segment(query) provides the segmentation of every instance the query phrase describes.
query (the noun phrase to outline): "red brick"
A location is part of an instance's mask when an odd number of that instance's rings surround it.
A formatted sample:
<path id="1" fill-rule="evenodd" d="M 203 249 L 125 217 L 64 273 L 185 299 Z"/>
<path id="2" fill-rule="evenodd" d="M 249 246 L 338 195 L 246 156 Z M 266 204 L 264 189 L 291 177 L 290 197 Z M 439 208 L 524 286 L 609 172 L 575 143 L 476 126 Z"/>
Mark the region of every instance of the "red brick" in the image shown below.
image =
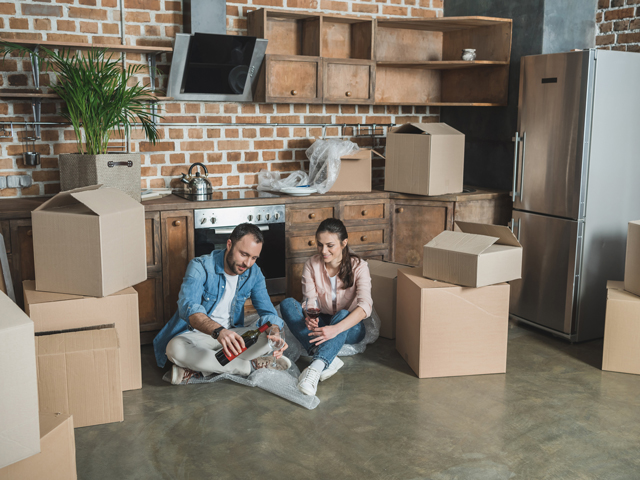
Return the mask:
<path id="1" fill-rule="evenodd" d="M 300 166 L 299 162 L 292 162 L 290 163 L 274 163 L 270 164 L 270 170 L 273 171 L 289 172 L 299 170 Z"/>
<path id="2" fill-rule="evenodd" d="M 166 183 L 164 179 L 151 179 L 149 184 L 150 188 L 167 188 Z"/>
<path id="3" fill-rule="evenodd" d="M 258 176 L 255 174 L 251 174 L 253 175 L 244 175 L 243 178 L 243 184 L 245 185 L 254 186 L 252 185 L 257 185 L 258 180 Z"/>
<path id="4" fill-rule="evenodd" d="M 176 129 L 178 128 L 174 129 L 169 129 L 169 138 L 174 139 L 180 139 L 184 138 L 184 133 L 182 129 Z"/>
<path id="5" fill-rule="evenodd" d="M 199 103 L 188 103 L 186 104 L 185 105 L 185 113 L 197 114 L 201 112 L 201 104 Z"/>
<path id="6" fill-rule="evenodd" d="M 197 152 L 193 153 L 189 153 L 189 163 L 193 164 L 194 163 L 204 163 L 204 152 Z M 193 173 L 195 174 L 195 170 Z"/>
<path id="7" fill-rule="evenodd" d="M 308 106 L 305 104 L 295 104 L 293 105 L 294 113 L 307 113 L 308 109 Z"/>
<path id="8" fill-rule="evenodd" d="M 47 19 L 34 19 L 34 25 L 37 30 L 43 31 L 47 31 L 51 30 L 51 20 Z"/>
<path id="9" fill-rule="evenodd" d="M 151 21 L 149 13 L 143 12 L 125 12 L 125 21 L 128 23 L 148 23 Z M 172 22 L 165 22 L 168 23 L 174 23 Z M 163 21 L 159 23 L 164 23 Z"/>
<path id="10" fill-rule="evenodd" d="M 614 22 L 614 31 L 622 31 L 629 30 L 630 20 L 624 20 L 620 21 Z"/>
<path id="11" fill-rule="evenodd" d="M 227 155 L 227 161 L 234 162 L 239 162 L 241 159 L 241 152 L 228 152 Z"/>
<path id="12" fill-rule="evenodd" d="M 309 139 L 290 139 L 287 143 L 287 147 L 290 149 L 298 149 L 302 148 L 307 149 L 313 142 Z"/>
<path id="13" fill-rule="evenodd" d="M 95 22 L 80 22 L 80 31 L 83 33 L 88 33 L 97 34 L 98 30 L 99 24 Z"/>
<path id="14" fill-rule="evenodd" d="M 28 83 L 28 79 L 27 75 L 22 74 L 18 74 L 16 75 L 9 75 L 8 77 L 8 81 L 10 86 L 27 86 L 29 82 Z"/>
<path id="15" fill-rule="evenodd" d="M 634 32 L 636 33 L 631 33 L 619 34 L 618 37 L 618 44 L 631 43 L 640 43 L 640 32 Z M 601 37 L 596 37 L 596 42 L 599 38 Z M 600 45 L 604 43 L 596 43 Z M 612 42 L 607 42 L 610 43 L 614 43 Z"/>
<path id="16" fill-rule="evenodd" d="M 378 12 L 378 6 L 376 5 L 369 5 L 365 4 L 353 3 L 352 6 L 352 11 L 355 12 L 362 13 L 377 14 Z"/>
<path id="17" fill-rule="evenodd" d="M 3 189 L 0 189 L 0 196 L 9 197 L 13 197 L 17 196 L 17 189 L 13 188 L 7 188 Z"/>
<path id="18" fill-rule="evenodd" d="M 188 141 L 186 142 L 180 142 L 180 151 L 205 151 L 214 149 L 214 141 Z"/>
<path id="19" fill-rule="evenodd" d="M 202 139 L 203 137 L 203 133 L 204 133 L 202 128 L 190 128 L 188 131 L 188 138 L 193 139 Z"/>
<path id="20" fill-rule="evenodd" d="M 164 154 L 153 154 L 149 155 L 150 164 L 162 164 L 166 163 L 166 155 Z"/>
<path id="21" fill-rule="evenodd" d="M 96 9 L 76 7 L 69 7 L 68 14 L 70 18 L 82 18 L 96 20 L 107 20 L 107 10 L 101 9 Z"/>
<path id="22" fill-rule="evenodd" d="M 47 36 L 47 40 L 54 42 L 72 42 L 85 43 L 89 43 L 89 38 L 85 35 L 75 35 L 63 34 L 49 33 Z"/>
<path id="23" fill-rule="evenodd" d="M 227 186 L 235 186 L 239 185 L 240 176 L 227 176 L 226 179 Z"/>
<path id="24" fill-rule="evenodd" d="M 250 146 L 250 142 L 242 140 L 219 140 L 218 143 L 218 150 L 238 150 L 242 151 L 245 150 L 249 150 Z"/>
<path id="25" fill-rule="evenodd" d="M 188 174 L 189 165 L 184 165 L 182 166 L 167 166 L 161 167 L 161 175 L 166 177 L 180 177 L 182 173 Z M 179 181 L 179 178 L 175 179 Z"/>
<path id="26" fill-rule="evenodd" d="M 59 171 L 52 171 L 38 170 L 32 172 L 32 177 L 34 182 L 59 181 L 60 177 Z"/>
<path id="27" fill-rule="evenodd" d="M 291 104 L 277 104 L 275 105 L 276 109 L 276 113 L 280 114 L 289 113 L 291 112 Z"/>
<path id="28" fill-rule="evenodd" d="M 614 8 L 621 7 L 625 5 L 625 1 L 627 0 L 611 0 L 611 7 Z"/>
<path id="29" fill-rule="evenodd" d="M 219 152 L 208 152 L 206 155 L 208 164 L 209 163 L 216 162 L 221 162 L 223 158 L 223 154 Z"/>
<path id="30" fill-rule="evenodd" d="M 629 29 L 631 30 L 635 30 L 640 29 L 640 18 L 637 18 L 630 22 Z"/>
<path id="31" fill-rule="evenodd" d="M 181 25 L 183 20 L 182 14 L 176 13 L 169 14 L 155 14 L 155 22 L 159 24 L 174 24 Z"/>
<path id="32" fill-rule="evenodd" d="M 404 7 L 400 7 L 383 5 L 382 8 L 382 14 L 386 15 L 401 16 L 405 17 L 408 16 L 408 8 Z M 424 16 L 420 14 L 420 9 L 412 8 L 412 16 Z M 435 13 L 431 11 L 424 11 L 432 14 L 427 16 L 435 17 Z"/>
<path id="33" fill-rule="evenodd" d="M 220 113 L 220 104 L 216 103 L 206 103 L 205 106 L 205 113 Z"/>
<path id="34" fill-rule="evenodd" d="M 304 123 L 313 123 L 318 124 L 327 123 L 331 123 L 331 117 L 329 116 L 323 116 L 317 115 L 319 116 L 305 116 L 304 119 Z"/>
<path id="35" fill-rule="evenodd" d="M 45 184 L 44 187 L 44 191 L 45 195 L 54 195 L 60 192 L 60 186 L 59 182 L 54 184 Z"/>
<path id="36" fill-rule="evenodd" d="M 15 15 L 16 13 L 16 7 L 15 3 L 0 3 L 0 15 Z M 59 8 L 62 9 L 62 7 Z"/>
<path id="37" fill-rule="evenodd" d="M 324 105 L 312 104 L 310 105 L 309 106 L 309 113 L 316 114 L 320 113 L 318 114 L 324 113 Z"/>
<path id="38" fill-rule="evenodd" d="M 272 116 L 270 120 L 270 123 L 275 124 L 281 124 L 300 123 L 300 117 L 295 115 L 283 115 L 281 116 Z"/>
<path id="39" fill-rule="evenodd" d="M 23 15 L 46 17 L 63 17 L 63 9 L 61 6 L 53 5 L 46 5 L 30 3 L 21 3 L 21 10 Z M 1 14 L 6 12 L 0 12 Z M 0 4 L 1 5 L 7 5 L 5 4 Z"/>
<path id="40" fill-rule="evenodd" d="M 252 128 L 243 128 L 242 131 L 242 137 L 245 138 L 255 138 L 257 137 L 257 133 L 256 129 Z"/>
<path id="41" fill-rule="evenodd" d="M 3 32 L 2 35 L 3 40 L 42 40 L 42 35 L 38 33 L 24 32 L 15 32 L 9 31 L 7 32 Z"/>
<path id="42" fill-rule="evenodd" d="M 221 132 L 219 128 L 208 128 L 207 131 L 207 138 L 220 138 L 221 136 Z"/>
<path id="43" fill-rule="evenodd" d="M 247 164 L 241 163 L 236 166 L 238 173 L 256 173 L 263 169 L 268 169 L 268 163 L 253 163 Z"/>
<path id="44" fill-rule="evenodd" d="M 154 145 L 149 142 L 140 142 L 140 152 L 148 152 L 171 151 L 175 151 L 175 142 L 158 142 Z"/>
<path id="45" fill-rule="evenodd" d="M 232 104 L 224 104 L 223 107 L 223 112 L 225 113 L 229 113 L 233 114 L 238 113 L 238 105 Z"/>
<path id="46" fill-rule="evenodd" d="M 139 25 L 125 25 L 125 30 L 126 34 L 132 36 L 136 37 L 140 36 L 141 29 Z"/>
<path id="47" fill-rule="evenodd" d="M 625 8 L 613 10 L 609 10 L 605 12 L 604 18 L 606 21 L 619 19 L 626 18 L 634 17 L 634 7 L 628 7 L 630 8 Z"/>
<path id="48" fill-rule="evenodd" d="M 112 8 L 116 8 L 118 5 L 118 0 L 101 0 L 101 6 L 103 7 Z"/>
<path id="49" fill-rule="evenodd" d="M 274 113 L 275 109 L 273 104 L 259 104 L 259 112 L 265 114 L 270 114 Z"/>
<path id="50" fill-rule="evenodd" d="M 161 29 L 159 26 L 153 25 L 151 26 L 145 26 L 145 35 L 150 37 L 157 36 L 161 36 Z"/>
<path id="51" fill-rule="evenodd" d="M 603 12 L 600 11 L 596 13 L 596 23 L 601 23 L 603 19 Z"/>
<path id="52" fill-rule="evenodd" d="M 225 138 L 239 138 L 239 130 L 237 129 L 232 129 L 226 128 L 228 129 L 224 129 L 224 134 Z"/>
<path id="53" fill-rule="evenodd" d="M 262 153 L 261 151 L 263 161 L 272 161 L 276 159 L 276 153 L 278 152 L 272 151 L 263 151 Z"/>
<path id="54" fill-rule="evenodd" d="M 119 24 L 115 23 L 101 23 L 102 31 L 103 34 L 116 35 L 118 35 L 120 32 Z"/>
<path id="55" fill-rule="evenodd" d="M 97 0 L 79 0 L 79 4 L 85 6 L 97 6 Z"/>
<path id="56" fill-rule="evenodd" d="M 29 27 L 29 23 L 28 19 L 24 18 L 10 18 L 9 21 L 9 25 L 11 29 L 22 30 L 27 30 Z"/>
<path id="57" fill-rule="evenodd" d="M 232 117 L 226 116 L 203 116 L 198 120 L 202 123 L 215 123 L 228 124 L 232 123 Z"/>
<path id="58" fill-rule="evenodd" d="M 326 10 L 339 11 L 344 12 L 348 11 L 348 3 L 344 2 L 340 2 L 331 0 L 321 0 L 321 10 L 325 11 Z"/>
<path id="59" fill-rule="evenodd" d="M 146 177 L 151 176 L 157 176 L 158 172 L 156 167 L 143 166 L 142 168 L 141 166 L 141 175 Z"/>
<path id="60" fill-rule="evenodd" d="M 254 162 L 259 160 L 259 156 L 258 152 L 252 151 L 254 152 L 245 152 L 244 155 L 244 160 Z"/>
<path id="61" fill-rule="evenodd" d="M 318 0 L 287 0 L 287 7 L 290 8 L 315 9 L 319 8 L 318 7 Z"/>
<path id="62" fill-rule="evenodd" d="M 161 10 L 160 1 L 158 0 L 124 0 L 125 9 L 144 10 L 150 10 L 157 11 Z"/>
<path id="63" fill-rule="evenodd" d="M 184 153 L 174 153 L 169 155 L 169 159 L 171 164 L 181 164 L 186 163 L 186 158 Z"/>
<path id="64" fill-rule="evenodd" d="M 165 26 L 165 37 L 173 38 L 175 37 L 177 33 L 181 33 L 182 32 L 182 28 L 177 26 Z"/>
<path id="65" fill-rule="evenodd" d="M 168 11 L 174 11 L 178 12 L 182 11 L 182 5 L 181 1 L 170 1 L 166 0 L 165 3 L 165 10 Z"/>
<path id="66" fill-rule="evenodd" d="M 290 135 L 290 129 L 287 127 L 280 127 L 276 129 L 276 133 L 277 137 L 286 138 L 288 138 Z"/>

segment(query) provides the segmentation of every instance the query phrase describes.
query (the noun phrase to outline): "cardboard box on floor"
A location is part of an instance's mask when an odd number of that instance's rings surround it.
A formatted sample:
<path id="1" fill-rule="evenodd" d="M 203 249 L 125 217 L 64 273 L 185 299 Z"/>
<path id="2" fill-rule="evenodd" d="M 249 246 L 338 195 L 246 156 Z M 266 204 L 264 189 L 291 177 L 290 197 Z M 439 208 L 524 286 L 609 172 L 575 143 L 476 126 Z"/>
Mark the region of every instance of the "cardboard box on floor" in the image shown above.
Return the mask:
<path id="1" fill-rule="evenodd" d="M 0 372 L 0 468 L 4 467 L 36 454 L 40 451 L 40 443 L 35 345 L 33 321 L 4 293 L 0 292 L 0 364 L 2 368 Z"/>
<path id="2" fill-rule="evenodd" d="M 372 286 L 371 290 L 372 298 L 375 298 L 374 307 L 381 321 L 380 332 L 380 336 L 390 339 L 396 338 L 396 299 L 397 271 L 401 268 L 407 268 L 408 266 L 402 264 L 372 260 L 367 260 L 370 270 Z"/>
<path id="3" fill-rule="evenodd" d="M 629 222 L 628 227 L 628 231 L 626 253 L 625 264 L 624 285 L 624 289 L 636 295 L 640 295 L 640 220 Z"/>
<path id="4" fill-rule="evenodd" d="M 604 339 L 602 369 L 604 370 L 625 373 L 640 374 L 640 298 L 624 289 L 625 283 L 618 281 L 607 281 L 607 298 Z"/>
<path id="5" fill-rule="evenodd" d="M 36 336 L 39 405 L 41 413 L 62 413 L 74 415 L 74 428 L 123 421 L 123 403 L 119 361 L 118 342 L 115 328 L 100 328 Z"/>
<path id="6" fill-rule="evenodd" d="M 77 480 L 75 440 L 73 421 L 73 417 L 65 414 L 39 414 L 41 452 L 37 454 L 0 470 L 0 480 Z"/>
<path id="7" fill-rule="evenodd" d="M 429 278 L 458 285 L 473 287 L 478 287 L 505 282 L 521 278 L 522 258 L 522 247 L 509 228 L 505 226 L 460 222 L 455 222 L 461 231 L 444 231 L 424 246 L 423 276 Z"/>
<path id="8" fill-rule="evenodd" d="M 385 190 L 389 191 L 431 196 L 463 192 L 463 179 L 465 135 L 444 123 L 411 123 L 393 128 L 388 134 L 386 140 Z"/>
<path id="9" fill-rule="evenodd" d="M 24 303 L 26 312 L 34 323 L 35 333 L 62 331 L 102 325 L 114 324 L 118 336 L 121 379 L 123 391 L 138 389 L 142 388 L 138 294 L 134 288 L 129 287 L 114 294 L 101 298 L 46 292 L 36 291 L 34 280 L 23 281 Z"/>
<path id="10" fill-rule="evenodd" d="M 419 378 L 426 378 L 501 373 L 506 373 L 507 342 L 509 307 L 509 285 L 504 283 L 480 288 L 461 287 L 424 278 L 420 267 L 409 269 L 399 269 L 397 283 L 396 348 Z"/>
<path id="11" fill-rule="evenodd" d="M 97 185 L 59 193 L 32 212 L 32 223 L 36 290 L 100 297 L 109 295 L 146 280 L 146 256 L 144 207 L 122 191 Z"/>
<path id="12" fill-rule="evenodd" d="M 356 152 L 341 157 L 341 163 L 339 175 L 329 192 L 370 192 L 372 185 L 372 159 L 374 156 L 385 157 L 370 149 L 361 149 Z"/>

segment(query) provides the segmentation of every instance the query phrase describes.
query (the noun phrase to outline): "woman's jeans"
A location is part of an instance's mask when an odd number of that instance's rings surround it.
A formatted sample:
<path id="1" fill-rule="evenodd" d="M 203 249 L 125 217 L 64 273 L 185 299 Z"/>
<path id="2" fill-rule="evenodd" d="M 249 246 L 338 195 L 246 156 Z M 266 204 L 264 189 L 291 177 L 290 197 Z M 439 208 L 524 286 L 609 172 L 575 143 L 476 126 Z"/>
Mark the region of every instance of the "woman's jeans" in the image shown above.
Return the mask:
<path id="1" fill-rule="evenodd" d="M 310 342 L 315 336 L 309 336 L 310 330 L 307 329 L 301 304 L 293 298 L 287 298 L 280 303 L 280 310 L 283 318 L 290 330 L 308 353 L 313 356 L 314 360 L 320 359 L 324 362 L 326 366 L 330 365 L 344 344 L 356 344 L 362 341 L 365 336 L 365 328 L 362 321 L 335 337 L 318 345 Z M 350 312 L 346 310 L 342 310 L 333 315 L 321 313 L 318 319 L 318 323 L 319 327 L 337 324 L 346 318 Z"/>

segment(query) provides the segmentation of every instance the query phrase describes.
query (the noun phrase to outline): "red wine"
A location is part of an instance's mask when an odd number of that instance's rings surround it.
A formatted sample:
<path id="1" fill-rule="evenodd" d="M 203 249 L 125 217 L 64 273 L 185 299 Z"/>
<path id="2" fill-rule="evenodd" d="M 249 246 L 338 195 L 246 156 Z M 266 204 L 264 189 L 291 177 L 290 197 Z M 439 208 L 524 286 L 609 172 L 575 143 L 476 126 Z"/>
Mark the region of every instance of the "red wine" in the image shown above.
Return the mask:
<path id="1" fill-rule="evenodd" d="M 308 317 L 315 320 L 316 319 L 319 317 L 320 313 L 321 313 L 319 308 L 310 308 L 306 310 L 306 312 Z"/>
<path id="2" fill-rule="evenodd" d="M 245 347 L 241 349 L 241 352 L 237 355 L 226 356 L 224 349 L 219 350 L 215 355 L 217 359 L 221 366 L 224 366 L 236 358 L 240 354 L 256 343 L 260 334 L 265 331 L 271 326 L 270 322 L 266 322 L 266 323 L 257 329 L 248 331 L 242 334 L 241 337 L 243 338 Z"/>

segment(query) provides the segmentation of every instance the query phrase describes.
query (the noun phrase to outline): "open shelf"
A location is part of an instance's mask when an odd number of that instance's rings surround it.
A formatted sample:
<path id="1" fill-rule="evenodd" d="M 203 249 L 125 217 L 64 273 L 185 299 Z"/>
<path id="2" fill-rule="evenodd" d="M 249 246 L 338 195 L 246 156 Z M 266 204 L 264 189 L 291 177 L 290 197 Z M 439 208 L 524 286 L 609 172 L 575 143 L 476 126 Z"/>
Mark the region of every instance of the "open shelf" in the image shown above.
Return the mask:
<path id="1" fill-rule="evenodd" d="M 376 65 L 380 67 L 397 68 L 410 68 L 421 69 L 444 70 L 471 68 L 475 68 L 484 66 L 505 65 L 509 65 L 509 62 L 503 61 L 482 61 L 484 60 L 466 61 L 459 60 L 455 61 L 437 61 L 413 62 L 377 61 Z"/>
<path id="2" fill-rule="evenodd" d="M 276 55 L 287 55 L 320 56 L 320 39 L 321 19 L 320 15 L 274 10 L 261 9 L 252 11 L 247 14 L 247 25 L 248 35 L 268 39 L 268 43 L 266 53 Z"/>
<path id="3" fill-rule="evenodd" d="M 0 38 L 0 41 L 20 45 L 27 48 L 41 46 L 51 49 L 61 48 L 64 49 L 71 49 L 86 50 L 94 48 L 101 49 L 108 49 L 109 51 L 130 53 L 149 54 L 172 53 L 173 47 L 145 46 L 135 46 L 111 44 L 99 44 L 71 42 L 62 42 L 39 40 L 32 40 L 12 39 Z"/>
<path id="4" fill-rule="evenodd" d="M 374 28 L 373 20 L 359 17 L 336 16 L 324 15 L 321 18 L 321 51 L 320 55 L 324 58 L 354 59 L 373 60 L 373 36 Z"/>

